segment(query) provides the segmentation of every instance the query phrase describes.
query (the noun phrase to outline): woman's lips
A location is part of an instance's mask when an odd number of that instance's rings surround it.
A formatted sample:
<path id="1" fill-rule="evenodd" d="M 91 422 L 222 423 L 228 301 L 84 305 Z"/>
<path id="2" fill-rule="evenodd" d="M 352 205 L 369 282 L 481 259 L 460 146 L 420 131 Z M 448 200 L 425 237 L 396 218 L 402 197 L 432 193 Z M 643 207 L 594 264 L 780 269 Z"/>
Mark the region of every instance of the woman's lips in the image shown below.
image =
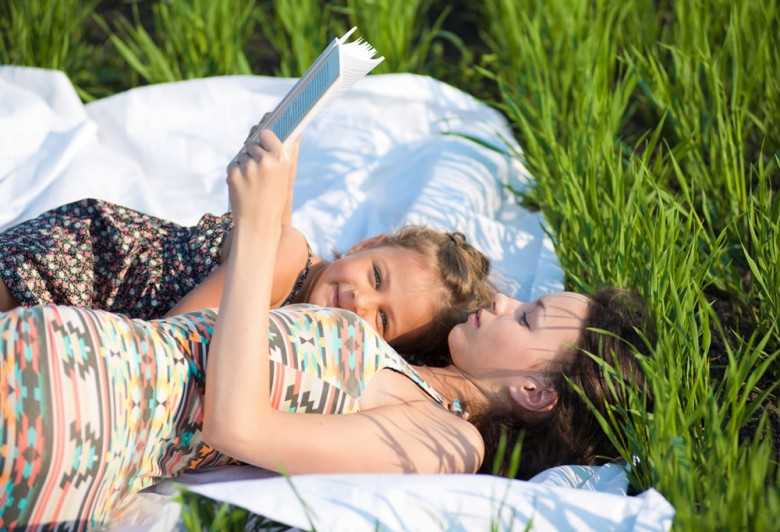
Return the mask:
<path id="1" fill-rule="evenodd" d="M 340 308 L 339 304 L 339 300 L 338 287 L 334 287 L 333 295 L 331 307 Z"/>

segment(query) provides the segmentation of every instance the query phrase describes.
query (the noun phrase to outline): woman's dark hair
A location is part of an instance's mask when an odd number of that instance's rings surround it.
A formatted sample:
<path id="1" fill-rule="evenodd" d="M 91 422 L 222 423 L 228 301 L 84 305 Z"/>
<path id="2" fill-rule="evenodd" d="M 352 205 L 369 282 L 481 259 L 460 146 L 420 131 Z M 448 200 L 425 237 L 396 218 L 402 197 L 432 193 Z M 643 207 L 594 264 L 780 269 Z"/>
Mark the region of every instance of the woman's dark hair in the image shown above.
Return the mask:
<path id="1" fill-rule="evenodd" d="M 521 457 L 516 477 L 527 479 L 548 468 L 566 464 L 597 465 L 619 458 L 619 454 L 600 425 L 592 409 L 605 416 L 607 405 L 624 405 L 625 398 L 617 381 L 612 388 L 607 383 L 602 365 L 595 358 L 600 359 L 613 368 L 625 383 L 646 396 L 648 409 L 652 409 L 652 396 L 636 355 L 655 343 L 655 326 L 644 304 L 634 292 L 616 288 L 606 288 L 591 296 L 588 311 L 576 346 L 565 349 L 548 368 L 548 386 L 557 393 L 557 402 L 549 413 L 540 418 L 538 414 L 531 416 L 516 407 L 511 411 L 486 412 L 472 420 L 482 434 L 485 444 L 485 456 L 481 472 L 506 475 L 510 469 L 511 450 L 518 438 L 522 438 Z M 500 458 L 498 471 L 493 470 L 502 434 L 506 434 L 508 451 Z M 580 391 L 592 404 L 591 408 L 581 397 Z"/>
<path id="2" fill-rule="evenodd" d="M 430 296 L 438 302 L 437 312 L 424 332 L 409 341 L 400 344 L 396 342 L 392 345 L 401 355 L 414 364 L 432 366 L 445 366 L 451 362 L 447 345 L 447 337 L 454 326 L 465 321 L 469 314 L 490 306 L 497 289 L 489 278 L 491 267 L 489 258 L 468 242 L 464 234 L 459 232 L 444 232 L 421 226 L 408 225 L 383 239 L 381 246 L 394 246 L 416 251 L 433 270 L 439 284 L 438 289 L 434 288 Z"/>

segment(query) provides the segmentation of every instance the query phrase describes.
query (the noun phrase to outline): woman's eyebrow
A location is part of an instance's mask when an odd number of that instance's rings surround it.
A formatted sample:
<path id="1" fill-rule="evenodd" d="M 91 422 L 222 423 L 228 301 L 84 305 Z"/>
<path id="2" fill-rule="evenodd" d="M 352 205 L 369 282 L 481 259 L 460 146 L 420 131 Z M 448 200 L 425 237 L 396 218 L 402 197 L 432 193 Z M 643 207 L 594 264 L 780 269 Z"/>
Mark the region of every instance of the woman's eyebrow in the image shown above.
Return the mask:
<path id="1" fill-rule="evenodd" d="M 539 328 L 546 317 L 546 307 L 544 303 L 541 298 L 535 301 L 533 314 L 535 317 L 535 327 Z M 539 310 L 543 311 L 540 314 Z"/>

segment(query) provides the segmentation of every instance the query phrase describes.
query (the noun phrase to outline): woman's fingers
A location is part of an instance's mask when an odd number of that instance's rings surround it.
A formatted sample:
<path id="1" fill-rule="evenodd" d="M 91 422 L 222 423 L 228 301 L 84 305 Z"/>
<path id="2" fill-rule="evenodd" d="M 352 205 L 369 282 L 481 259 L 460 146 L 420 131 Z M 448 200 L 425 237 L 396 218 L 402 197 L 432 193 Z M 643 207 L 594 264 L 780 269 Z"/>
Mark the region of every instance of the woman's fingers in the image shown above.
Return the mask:
<path id="1" fill-rule="evenodd" d="M 254 217 L 259 213 L 278 215 L 280 220 L 285 207 L 292 161 L 286 153 L 283 145 L 272 131 L 265 130 L 260 133 L 258 141 L 247 142 L 242 150 L 230 165 L 227 178 L 231 203 L 234 213 L 234 218 L 243 216 Z"/>
<path id="2" fill-rule="evenodd" d="M 271 113 L 265 113 L 259 123 L 251 127 L 249 133 L 245 139 L 245 143 L 253 139 L 253 135 L 260 129 L 263 128 L 271 116 Z"/>
<path id="3" fill-rule="evenodd" d="M 245 143 L 243 148 L 232 161 L 238 165 L 253 160 L 258 163 L 262 161 L 264 157 L 273 156 L 281 158 L 282 144 L 276 136 L 271 130 L 264 130 L 260 132 L 257 140 L 250 140 Z"/>
<path id="4" fill-rule="evenodd" d="M 258 141 L 265 150 L 269 152 L 281 155 L 283 146 L 282 142 L 279 139 L 270 129 L 263 129 L 258 136 Z"/>
<path id="5" fill-rule="evenodd" d="M 301 136 L 300 135 L 288 142 L 285 148 L 287 155 L 290 160 L 290 173 L 288 178 L 291 191 L 296 178 L 297 170 L 297 166 Z"/>

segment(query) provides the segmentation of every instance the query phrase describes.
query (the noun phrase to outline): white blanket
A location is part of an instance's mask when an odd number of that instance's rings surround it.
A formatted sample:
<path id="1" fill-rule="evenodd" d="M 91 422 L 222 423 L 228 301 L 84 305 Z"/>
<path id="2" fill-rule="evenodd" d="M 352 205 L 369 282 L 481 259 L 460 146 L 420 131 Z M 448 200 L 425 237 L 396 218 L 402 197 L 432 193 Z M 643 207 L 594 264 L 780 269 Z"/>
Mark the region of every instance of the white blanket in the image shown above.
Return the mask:
<path id="1" fill-rule="evenodd" d="M 503 185 L 524 188 L 530 179 L 520 163 L 450 133 L 470 134 L 502 148 L 510 134 L 501 115 L 461 92 L 429 78 L 411 75 L 387 75 L 366 77 L 322 115 L 303 133 L 292 223 L 307 235 L 315 252 L 327 257 L 366 237 L 392 230 L 408 223 L 424 223 L 441 229 L 459 230 L 493 259 L 501 286 L 508 294 L 527 299 L 562 288 L 562 275 L 549 239 L 544 234 L 541 216 L 518 207 L 514 197 Z M 289 90 L 294 80 L 262 77 L 221 77 L 139 88 L 83 106 L 65 75 L 52 71 L 15 67 L 0 67 L 0 230 L 64 203 L 86 197 L 101 198 L 181 223 L 192 224 L 205 212 L 222 213 L 228 209 L 224 168 L 242 144 L 250 127 Z"/>
<path id="2" fill-rule="evenodd" d="M 502 116 L 454 88 L 426 77 L 405 74 L 372 76 L 361 81 L 307 128 L 302 139 L 292 223 L 306 234 L 315 252 L 327 257 L 362 239 L 410 223 L 424 223 L 440 229 L 463 231 L 472 243 L 493 258 L 497 284 L 508 294 L 525 300 L 562 288 L 562 274 L 540 215 L 520 208 L 506 186 L 523 189 L 531 179 L 519 161 L 460 137 L 466 134 L 503 149 L 519 151 Z M 205 212 L 222 213 L 228 209 L 224 170 L 254 123 L 292 86 L 294 80 L 262 77 L 221 77 L 139 88 L 83 106 L 68 79 L 60 72 L 0 65 L 0 231 L 61 204 L 86 197 L 105 199 L 184 224 L 192 224 Z M 295 484 L 318 509 L 318 530 L 343 529 L 341 522 L 374 529 L 374 520 L 392 529 L 414 528 L 418 518 L 438 516 L 444 528 L 488 528 L 491 523 L 532 523 L 534 528 L 562 525 L 595 529 L 620 528 L 633 521 L 648 529 L 668 529 L 674 510 L 652 489 L 639 499 L 614 494 L 625 490 L 625 477 L 621 470 L 598 468 L 561 468 L 530 484 L 486 477 L 319 476 L 295 478 Z M 261 479 L 244 486 L 236 479 L 259 470 L 232 469 L 182 479 L 192 484 L 232 479 L 227 488 L 217 483 L 209 493 L 221 499 L 234 492 L 257 502 L 267 501 L 255 511 L 277 510 L 288 523 L 308 527 L 294 495 L 284 490 L 284 478 Z M 159 530 L 166 529 L 163 508 L 152 492 L 135 500 L 122 525 L 156 522 Z M 404 500 L 421 499 L 428 504 L 408 513 L 377 489 L 381 484 Z M 498 514 L 487 498 L 487 482 L 493 493 L 505 493 L 516 512 Z M 350 502 L 326 497 L 338 485 Z M 156 493 L 167 494 L 171 486 L 161 485 Z"/>

